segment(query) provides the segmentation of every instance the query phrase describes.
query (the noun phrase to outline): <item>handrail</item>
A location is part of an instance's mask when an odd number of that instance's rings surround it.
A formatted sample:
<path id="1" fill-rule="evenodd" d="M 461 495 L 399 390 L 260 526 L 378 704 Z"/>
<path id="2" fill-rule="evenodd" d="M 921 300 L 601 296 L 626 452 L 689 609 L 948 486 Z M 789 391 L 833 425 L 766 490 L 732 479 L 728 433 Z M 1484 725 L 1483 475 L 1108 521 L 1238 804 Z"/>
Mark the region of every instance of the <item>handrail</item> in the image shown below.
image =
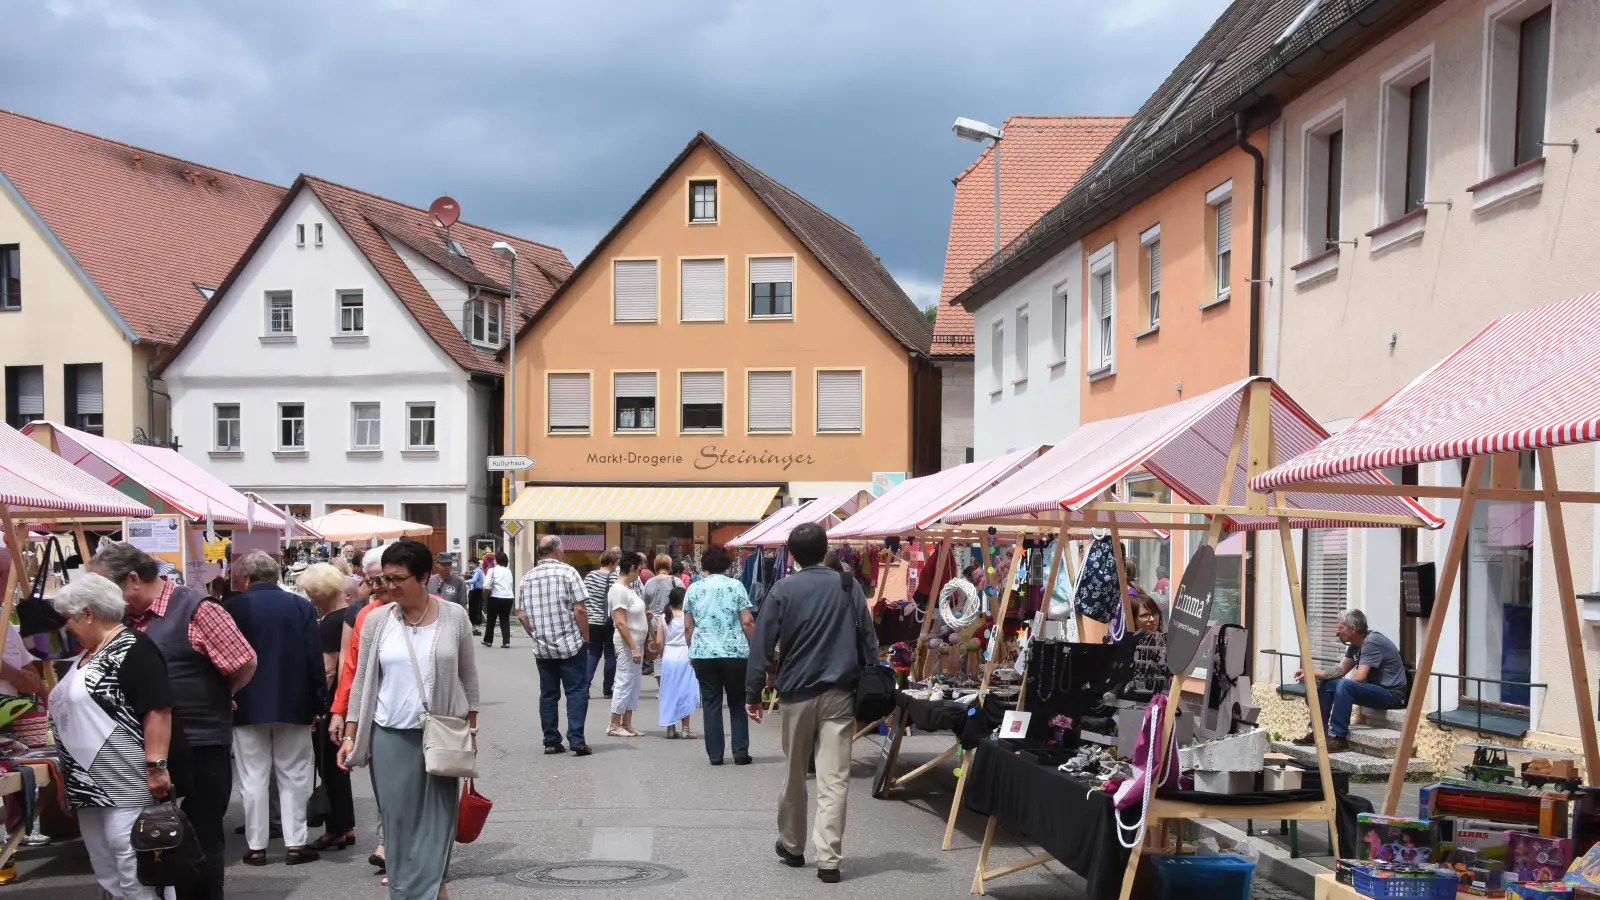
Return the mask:
<path id="1" fill-rule="evenodd" d="M 1471 681 L 1477 685 L 1477 696 L 1473 698 L 1477 712 L 1476 730 L 1479 737 L 1485 736 L 1482 723 L 1484 711 L 1481 686 L 1484 682 L 1504 686 L 1517 686 L 1548 691 L 1548 684 L 1499 679 L 1439 672 L 1434 672 L 1433 676 L 1436 680 L 1436 724 L 1448 731 L 1452 727 L 1443 721 L 1443 694 L 1442 679 L 1448 677 L 1463 681 Z"/>

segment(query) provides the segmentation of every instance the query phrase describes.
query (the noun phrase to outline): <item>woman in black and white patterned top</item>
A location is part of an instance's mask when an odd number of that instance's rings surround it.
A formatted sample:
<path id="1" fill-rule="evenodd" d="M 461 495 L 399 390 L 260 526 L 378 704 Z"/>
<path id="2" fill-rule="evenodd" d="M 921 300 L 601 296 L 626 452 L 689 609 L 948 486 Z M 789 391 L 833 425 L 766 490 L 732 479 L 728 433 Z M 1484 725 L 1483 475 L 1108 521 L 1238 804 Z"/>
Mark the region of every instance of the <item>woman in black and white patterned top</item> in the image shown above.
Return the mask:
<path id="1" fill-rule="evenodd" d="M 141 809 L 159 798 L 183 794 L 187 746 L 173 718 L 171 690 L 164 659 L 151 638 L 122 624 L 126 608 L 120 586 L 92 573 L 62 588 L 52 602 L 85 649 L 50 695 L 50 714 L 56 732 L 67 802 L 77 813 L 84 842 L 101 888 L 118 900 L 142 900 L 159 896 L 154 889 L 139 885 L 129 834 Z"/>

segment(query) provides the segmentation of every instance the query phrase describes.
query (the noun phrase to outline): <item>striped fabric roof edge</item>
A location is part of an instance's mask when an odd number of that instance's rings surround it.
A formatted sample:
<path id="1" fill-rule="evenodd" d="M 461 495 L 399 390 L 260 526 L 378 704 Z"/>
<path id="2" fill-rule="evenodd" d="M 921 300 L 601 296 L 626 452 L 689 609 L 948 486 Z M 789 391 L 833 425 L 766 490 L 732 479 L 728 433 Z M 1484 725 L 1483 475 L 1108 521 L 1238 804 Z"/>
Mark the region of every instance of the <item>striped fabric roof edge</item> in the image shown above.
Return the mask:
<path id="1" fill-rule="evenodd" d="M 1335 479 L 1383 468 L 1600 441 L 1600 291 L 1497 318 L 1468 341 L 1339 434 L 1257 477 L 1254 484 L 1261 488 L 1280 488 L 1307 481 Z"/>
<path id="2" fill-rule="evenodd" d="M 153 510 L 80 470 L 27 436 L 5 424 L 0 422 L 0 503 L 31 514 L 46 511 L 77 515 L 143 518 L 153 515 Z"/>
<path id="3" fill-rule="evenodd" d="M 829 530 L 830 539 L 906 536 L 930 526 L 952 510 L 1036 458 L 1044 449 L 1039 445 L 987 460 L 976 461 L 917 478 L 907 479 L 877 498 L 865 509 Z"/>
<path id="4" fill-rule="evenodd" d="M 524 487 L 516 501 L 503 513 L 502 520 L 546 522 L 555 521 L 755 522 L 761 520 L 777 492 L 777 486 L 732 487 L 593 486 L 546 486 Z"/>
<path id="5" fill-rule="evenodd" d="M 826 529 L 838 524 L 868 506 L 872 501 L 870 491 L 860 490 L 814 499 L 798 507 L 795 514 L 766 528 L 755 542 L 763 546 L 779 546 L 786 542 L 793 530 L 803 524 L 820 524 Z"/>
<path id="6" fill-rule="evenodd" d="M 793 506 L 784 506 L 733 539 L 727 542 L 726 546 L 734 548 L 757 545 L 762 535 L 766 534 L 778 525 L 797 514 L 801 508 L 800 504 Z"/>

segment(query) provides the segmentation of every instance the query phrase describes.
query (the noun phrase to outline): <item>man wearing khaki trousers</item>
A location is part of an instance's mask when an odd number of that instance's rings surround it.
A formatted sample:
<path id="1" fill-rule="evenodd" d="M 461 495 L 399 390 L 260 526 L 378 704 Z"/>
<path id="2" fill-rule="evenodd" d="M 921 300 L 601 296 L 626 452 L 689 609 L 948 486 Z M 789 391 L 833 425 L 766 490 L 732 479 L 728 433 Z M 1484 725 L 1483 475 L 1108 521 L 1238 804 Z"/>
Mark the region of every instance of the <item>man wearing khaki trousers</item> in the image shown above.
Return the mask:
<path id="1" fill-rule="evenodd" d="M 782 661 L 776 679 L 788 768 L 779 801 L 777 855 L 791 868 L 804 865 L 807 812 L 806 769 L 815 749 L 817 790 L 816 822 L 810 838 L 816 852 L 818 878 L 827 883 L 839 882 L 850 772 L 854 698 L 862 667 L 877 661 L 877 643 L 861 586 L 850 579 L 848 594 L 839 573 L 821 565 L 828 546 L 822 527 L 808 523 L 793 529 L 786 546 L 801 570 L 778 582 L 764 602 L 758 618 L 747 671 L 747 714 L 759 724 L 765 712 L 760 698 L 775 649 L 782 647 Z"/>

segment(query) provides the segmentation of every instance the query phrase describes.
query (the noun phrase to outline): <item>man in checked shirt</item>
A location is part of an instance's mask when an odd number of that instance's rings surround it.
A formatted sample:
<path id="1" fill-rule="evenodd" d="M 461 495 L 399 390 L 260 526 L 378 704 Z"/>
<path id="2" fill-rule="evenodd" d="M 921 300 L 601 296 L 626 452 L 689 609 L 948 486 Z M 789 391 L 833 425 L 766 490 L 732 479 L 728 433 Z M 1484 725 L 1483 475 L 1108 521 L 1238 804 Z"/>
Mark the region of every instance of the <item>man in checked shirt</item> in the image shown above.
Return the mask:
<path id="1" fill-rule="evenodd" d="M 192 791 L 181 804 L 207 857 L 204 880 L 178 890 L 179 900 L 224 898 L 223 855 L 225 851 L 222 823 L 232 789 L 231 749 L 233 712 L 232 695 L 249 682 L 257 667 L 257 656 L 225 609 L 199 592 L 161 577 L 159 561 L 127 543 L 105 542 L 92 561 L 89 568 L 121 586 L 127 606 L 126 625 L 144 632 L 155 642 L 166 660 L 176 722 L 182 724 L 192 755 Z"/>

